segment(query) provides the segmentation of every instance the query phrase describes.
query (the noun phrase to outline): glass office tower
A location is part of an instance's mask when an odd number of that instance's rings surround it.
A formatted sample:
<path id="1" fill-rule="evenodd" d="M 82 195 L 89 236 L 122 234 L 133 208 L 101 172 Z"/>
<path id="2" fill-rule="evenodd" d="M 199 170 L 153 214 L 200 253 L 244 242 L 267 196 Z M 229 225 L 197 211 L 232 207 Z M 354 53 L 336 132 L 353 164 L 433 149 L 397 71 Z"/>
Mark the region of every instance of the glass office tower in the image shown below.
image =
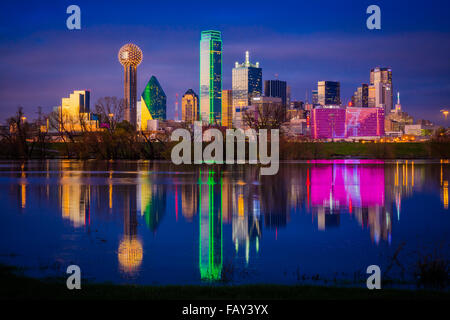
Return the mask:
<path id="1" fill-rule="evenodd" d="M 191 89 L 188 89 L 182 98 L 182 121 L 188 122 L 189 123 L 193 123 L 193 122 L 198 120 L 198 114 L 199 112 L 198 107 L 199 99 L 196 93 Z"/>
<path id="2" fill-rule="evenodd" d="M 233 108 L 240 107 L 249 106 L 251 103 L 251 98 L 262 94 L 262 70 L 259 66 L 258 62 L 255 64 L 251 64 L 249 58 L 249 53 L 250 52 L 246 51 L 245 56 L 245 63 L 240 64 L 236 61 L 235 66 L 232 71 L 232 104 Z"/>
<path id="3" fill-rule="evenodd" d="M 156 77 L 152 76 L 148 82 L 141 96 L 141 100 L 137 107 L 137 129 L 140 130 L 146 131 L 148 126 L 148 120 L 166 120 L 166 104 L 167 98 L 165 93 Z"/>
<path id="4" fill-rule="evenodd" d="M 233 111 L 234 109 L 232 105 L 232 94 L 233 90 L 223 90 L 222 93 L 222 123 L 221 121 L 222 126 L 224 126 L 228 128 L 232 128 L 232 124 L 234 112 Z"/>
<path id="5" fill-rule="evenodd" d="M 360 88 L 359 86 L 352 97 L 352 106 L 355 107 L 361 108 L 362 107 L 366 108 L 369 107 L 369 88 L 368 84 L 363 83 Z"/>
<path id="6" fill-rule="evenodd" d="M 222 91 L 222 44 L 221 33 L 218 31 L 209 30 L 207 31 L 202 31 L 200 45 L 200 114 L 202 122 L 213 123 L 220 123 L 221 117 Z"/>
<path id="7" fill-rule="evenodd" d="M 265 80 L 264 83 L 264 96 L 269 97 L 277 97 L 282 99 L 282 104 L 285 108 L 286 107 L 287 103 L 287 85 L 286 81 L 276 80 Z"/>
<path id="8" fill-rule="evenodd" d="M 323 106 L 328 105 L 339 105 L 341 104 L 340 95 L 340 84 L 339 82 L 331 81 L 319 81 L 318 84 L 318 103 Z"/>
<path id="9" fill-rule="evenodd" d="M 378 67 L 371 69 L 370 76 L 370 85 L 374 86 L 375 94 L 375 106 L 384 108 L 385 114 L 389 114 L 394 107 L 393 102 L 393 93 L 392 72 L 392 68 L 383 68 Z"/>

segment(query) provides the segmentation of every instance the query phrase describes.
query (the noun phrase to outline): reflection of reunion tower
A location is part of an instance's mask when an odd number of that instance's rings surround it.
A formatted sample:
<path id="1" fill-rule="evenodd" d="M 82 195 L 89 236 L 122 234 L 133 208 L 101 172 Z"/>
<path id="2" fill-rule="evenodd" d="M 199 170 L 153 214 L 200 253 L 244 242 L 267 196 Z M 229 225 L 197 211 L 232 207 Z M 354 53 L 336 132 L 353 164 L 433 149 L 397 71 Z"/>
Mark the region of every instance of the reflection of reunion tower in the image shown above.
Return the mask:
<path id="1" fill-rule="evenodd" d="M 139 47 L 134 44 L 129 43 L 121 47 L 118 55 L 119 61 L 124 67 L 124 98 L 125 102 L 124 109 L 124 116 L 125 120 L 129 122 L 136 127 L 137 124 L 136 119 L 137 89 L 137 67 L 142 61 L 143 56 L 142 52 Z"/>
<path id="2" fill-rule="evenodd" d="M 137 235 L 137 226 L 138 226 L 136 214 L 137 214 L 136 199 L 136 186 L 132 185 L 130 186 L 124 186 L 122 190 L 124 226 L 124 234 L 118 249 L 118 257 L 120 269 L 127 274 L 132 275 L 139 271 L 139 266 L 141 265 L 143 257 L 143 249 L 142 244 Z"/>

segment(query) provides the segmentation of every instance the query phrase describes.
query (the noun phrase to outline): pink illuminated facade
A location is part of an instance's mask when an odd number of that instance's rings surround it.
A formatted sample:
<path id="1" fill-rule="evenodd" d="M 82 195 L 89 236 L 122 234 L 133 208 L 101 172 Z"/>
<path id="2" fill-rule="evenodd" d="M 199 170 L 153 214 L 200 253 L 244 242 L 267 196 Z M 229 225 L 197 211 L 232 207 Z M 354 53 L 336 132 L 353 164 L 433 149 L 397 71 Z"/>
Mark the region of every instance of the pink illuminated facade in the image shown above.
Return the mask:
<path id="1" fill-rule="evenodd" d="M 345 128 L 346 110 L 343 108 L 338 108 L 334 107 L 330 108 L 323 108 L 322 107 L 311 110 L 311 134 L 312 138 L 317 139 L 326 139 L 345 138 Z"/>
<path id="2" fill-rule="evenodd" d="M 384 136 L 384 108 L 366 108 L 348 107 L 346 110 L 346 133 L 347 137 L 367 137 Z"/>
<path id="3" fill-rule="evenodd" d="M 384 110 L 381 108 L 361 108 L 353 107 L 341 108 L 337 107 L 323 108 L 319 107 L 311 110 L 311 137 L 314 139 L 339 139 L 357 137 L 379 137 L 384 136 Z"/>

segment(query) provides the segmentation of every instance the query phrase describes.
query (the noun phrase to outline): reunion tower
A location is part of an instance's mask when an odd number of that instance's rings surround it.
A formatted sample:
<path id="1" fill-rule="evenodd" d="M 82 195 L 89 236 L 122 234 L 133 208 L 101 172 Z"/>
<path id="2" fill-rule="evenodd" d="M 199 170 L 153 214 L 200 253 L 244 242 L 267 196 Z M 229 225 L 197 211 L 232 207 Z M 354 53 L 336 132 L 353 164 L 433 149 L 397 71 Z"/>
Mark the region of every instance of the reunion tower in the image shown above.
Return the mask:
<path id="1" fill-rule="evenodd" d="M 124 67 L 124 98 L 125 102 L 124 107 L 124 119 L 129 122 L 136 127 L 136 119 L 137 89 L 137 67 L 142 61 L 143 55 L 141 50 L 136 44 L 129 43 L 121 47 L 119 51 L 118 57 L 119 61 Z"/>

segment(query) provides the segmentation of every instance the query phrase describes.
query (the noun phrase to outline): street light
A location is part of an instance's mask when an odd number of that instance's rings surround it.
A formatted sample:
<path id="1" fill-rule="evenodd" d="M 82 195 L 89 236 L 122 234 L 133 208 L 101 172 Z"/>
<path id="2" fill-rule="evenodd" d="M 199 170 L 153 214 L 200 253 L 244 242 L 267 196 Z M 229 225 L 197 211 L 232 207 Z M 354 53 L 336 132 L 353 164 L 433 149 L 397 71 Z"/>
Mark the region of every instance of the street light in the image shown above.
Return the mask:
<path id="1" fill-rule="evenodd" d="M 449 111 L 444 109 L 440 111 L 443 113 L 443 114 L 445 118 L 446 121 L 447 119 L 447 115 L 448 117 Z"/>

